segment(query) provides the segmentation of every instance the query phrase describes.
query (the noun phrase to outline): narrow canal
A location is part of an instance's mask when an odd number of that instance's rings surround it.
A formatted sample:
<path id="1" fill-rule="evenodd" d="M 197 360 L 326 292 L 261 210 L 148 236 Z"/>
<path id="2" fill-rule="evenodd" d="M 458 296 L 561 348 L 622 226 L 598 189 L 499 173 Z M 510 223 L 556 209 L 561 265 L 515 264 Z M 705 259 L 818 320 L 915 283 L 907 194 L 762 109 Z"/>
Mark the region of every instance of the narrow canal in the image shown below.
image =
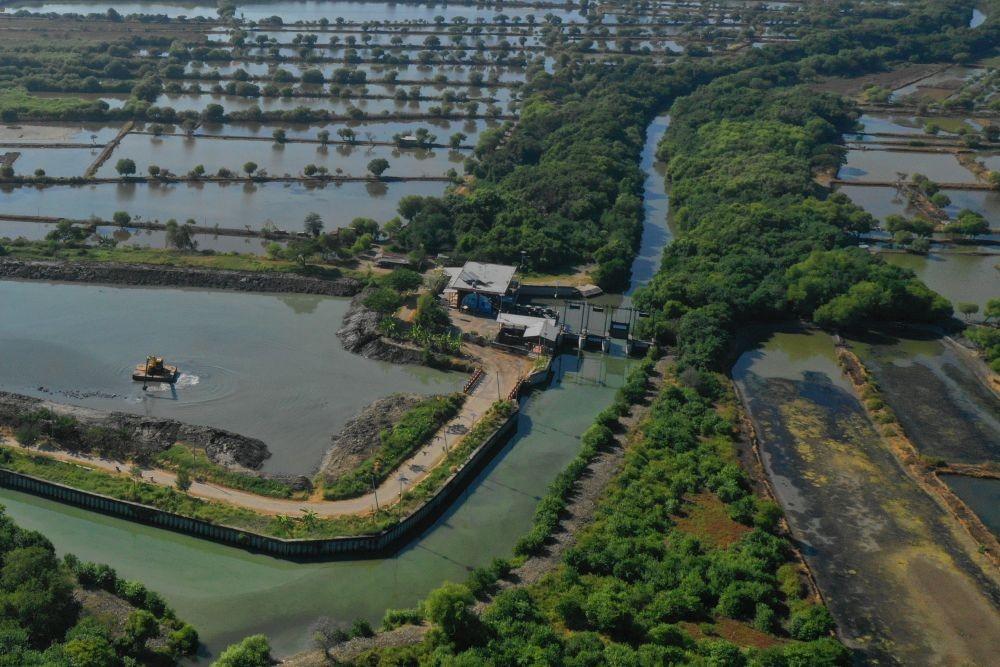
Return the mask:
<path id="1" fill-rule="evenodd" d="M 444 581 L 463 581 L 471 569 L 499 556 L 509 556 L 517 539 L 530 527 L 535 506 L 552 480 L 578 452 L 580 436 L 598 412 L 609 404 L 633 362 L 616 356 L 576 354 L 557 357 L 552 387 L 524 398 L 516 436 L 445 515 L 422 536 L 391 559 L 298 564 L 259 555 L 93 513 L 1 488 L 0 500 L 18 524 L 44 532 L 62 553 L 71 552 L 83 559 L 107 563 L 127 577 L 138 579 L 164 595 L 180 616 L 198 628 L 208 654 L 216 654 L 228 644 L 252 633 L 267 633 L 277 656 L 290 654 L 308 647 L 310 624 L 321 615 L 348 622 L 360 616 L 376 622 L 387 608 L 411 606 Z M 656 269 L 662 249 L 670 238 L 665 219 L 666 204 L 661 167 L 654 162 L 655 148 L 666 129 L 667 117 L 658 117 L 649 128 L 642 162 L 648 173 L 643 245 L 635 269 L 644 282 Z"/>

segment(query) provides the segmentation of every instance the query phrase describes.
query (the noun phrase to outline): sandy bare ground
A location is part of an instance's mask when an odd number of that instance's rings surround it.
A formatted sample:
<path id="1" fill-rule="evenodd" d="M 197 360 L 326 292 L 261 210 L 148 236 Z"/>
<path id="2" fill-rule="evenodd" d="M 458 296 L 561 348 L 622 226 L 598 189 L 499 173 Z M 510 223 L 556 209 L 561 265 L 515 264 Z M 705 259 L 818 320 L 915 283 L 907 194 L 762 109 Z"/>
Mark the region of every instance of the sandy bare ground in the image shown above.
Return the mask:
<path id="1" fill-rule="evenodd" d="M 370 513 L 376 509 L 376 499 L 380 508 L 397 503 L 401 494 L 410 490 L 442 462 L 448 451 L 458 445 L 464 436 L 500 396 L 506 398 L 521 377 L 530 372 L 532 360 L 492 348 L 475 347 L 471 350 L 487 373 L 469 395 L 458 415 L 440 429 L 431 442 L 406 461 L 374 491 L 356 498 L 337 500 L 324 500 L 319 492 L 309 499 L 295 500 L 267 497 L 207 482 L 193 481 L 187 493 L 198 498 L 224 502 L 263 514 L 297 516 L 312 512 L 322 518 Z M 120 461 L 62 451 L 32 448 L 32 452 L 116 474 L 127 476 L 129 465 Z M 142 470 L 142 481 L 170 487 L 176 486 L 176 472 L 155 468 Z M 8 437 L 3 440 L 4 444 L 21 447 L 19 443 Z"/>

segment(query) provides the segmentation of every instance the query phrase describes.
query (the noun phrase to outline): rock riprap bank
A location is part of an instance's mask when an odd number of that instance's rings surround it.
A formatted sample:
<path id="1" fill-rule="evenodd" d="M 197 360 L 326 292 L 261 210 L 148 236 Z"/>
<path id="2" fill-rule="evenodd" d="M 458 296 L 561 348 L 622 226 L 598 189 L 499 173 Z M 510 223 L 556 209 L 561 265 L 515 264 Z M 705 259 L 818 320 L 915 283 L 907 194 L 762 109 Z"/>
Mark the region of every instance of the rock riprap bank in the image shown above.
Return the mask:
<path id="1" fill-rule="evenodd" d="M 83 427 L 96 427 L 122 435 L 121 441 L 128 450 L 122 453 L 132 460 L 150 460 L 179 441 L 201 448 L 213 462 L 234 469 L 258 470 L 271 453 L 262 441 L 218 428 L 184 423 L 173 419 L 118 412 L 108 412 L 77 406 L 62 404 L 13 393 L 0 391 L 0 426 L 14 428 L 45 410 L 54 415 L 70 417 Z"/>
<path id="2" fill-rule="evenodd" d="M 367 295 L 367 291 L 354 296 L 348 311 L 344 316 L 343 325 L 336 334 L 347 351 L 369 359 L 399 364 L 422 364 L 426 362 L 424 351 L 419 348 L 398 343 L 383 336 L 378 327 L 382 317 L 379 313 L 365 306 L 364 299 Z"/>
<path id="3" fill-rule="evenodd" d="M 411 409 L 427 397 L 416 394 L 393 394 L 375 401 L 346 423 L 340 432 L 332 437 L 331 447 L 322 461 L 319 472 L 320 476 L 331 482 L 354 469 L 377 450 L 381 442 L 381 433 L 395 424 Z"/>

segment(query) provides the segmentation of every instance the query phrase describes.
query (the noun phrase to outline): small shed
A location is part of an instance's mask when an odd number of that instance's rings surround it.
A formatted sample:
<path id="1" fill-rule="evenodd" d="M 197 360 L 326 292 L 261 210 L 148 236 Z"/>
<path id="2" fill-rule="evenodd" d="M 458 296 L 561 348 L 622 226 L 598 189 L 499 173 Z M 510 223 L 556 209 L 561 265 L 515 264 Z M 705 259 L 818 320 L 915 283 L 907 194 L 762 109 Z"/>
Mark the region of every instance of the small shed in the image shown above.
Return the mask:
<path id="1" fill-rule="evenodd" d="M 560 333 L 559 327 L 555 319 L 550 318 L 534 317 L 509 313 L 499 313 L 497 320 L 500 324 L 500 330 L 497 337 L 497 342 L 506 345 L 530 348 L 540 346 L 549 352 L 556 348 Z"/>
<path id="2" fill-rule="evenodd" d="M 407 256 L 399 254 L 386 252 L 380 250 L 376 254 L 374 258 L 375 265 L 381 268 L 393 269 L 400 268 L 413 268 L 413 264 Z"/>

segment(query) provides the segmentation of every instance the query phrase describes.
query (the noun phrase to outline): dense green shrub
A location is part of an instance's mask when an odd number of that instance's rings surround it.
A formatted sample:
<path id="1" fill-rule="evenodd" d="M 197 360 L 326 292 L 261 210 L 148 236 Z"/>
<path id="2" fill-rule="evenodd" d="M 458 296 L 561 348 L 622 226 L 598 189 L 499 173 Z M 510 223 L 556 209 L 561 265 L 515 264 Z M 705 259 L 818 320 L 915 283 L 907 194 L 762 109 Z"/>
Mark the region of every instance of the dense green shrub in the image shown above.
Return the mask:
<path id="1" fill-rule="evenodd" d="M 671 384 L 657 397 L 638 437 L 627 451 L 623 469 L 606 490 L 592 522 L 565 552 L 561 568 L 533 587 L 508 589 L 498 594 L 478 621 L 467 612 L 474 598 L 468 587 L 451 585 L 435 595 L 436 612 L 427 619 L 445 624 L 425 648 L 439 657 L 456 654 L 457 664 L 503 663 L 528 655 L 547 664 L 605 664 L 610 660 L 666 662 L 720 664 L 806 664 L 815 655 L 818 664 L 845 664 L 846 650 L 826 638 L 833 626 L 827 610 L 810 602 L 791 558 L 790 546 L 779 531 L 775 505 L 754 499 L 744 472 L 735 464 L 731 435 L 733 428 L 717 405 L 734 399 L 723 383 L 706 379 L 699 389 Z M 738 507 L 747 527 L 741 538 L 723 547 L 675 527 L 675 518 L 692 493 L 712 491 L 731 508 Z M 762 631 L 803 641 L 761 652 L 747 651 L 721 640 L 696 641 L 676 623 L 694 623 L 718 618 L 737 619 Z M 538 506 L 535 528 L 518 546 L 519 553 L 530 553 L 542 547 L 586 458 L 575 460 Z M 613 436 L 605 425 L 594 425 L 582 439 L 581 450 L 593 450 Z M 470 583 L 476 590 L 491 592 L 486 571 L 474 573 Z M 553 630 L 553 619 L 565 626 L 569 633 Z M 635 371 L 649 374 L 652 366 Z"/>
<path id="2" fill-rule="evenodd" d="M 270 667 L 273 663 L 267 638 L 261 634 L 247 637 L 241 641 L 226 648 L 212 667 Z"/>
<path id="3" fill-rule="evenodd" d="M 178 621 L 159 596 L 137 583 L 119 579 L 110 567 L 82 563 L 70 554 L 60 563 L 50 542 L 39 533 L 19 528 L 0 510 L 0 663 L 12 665 L 68 665 L 174 664 L 180 656 L 193 654 L 197 647 L 197 633 L 188 625 Z M 118 626 L 101 617 L 81 614 L 81 606 L 73 593 L 78 580 L 81 585 L 99 587 L 139 608 L 127 615 L 119 636 L 113 636 L 112 629 Z M 166 648 L 150 649 L 146 643 L 161 633 L 161 625 L 183 636 L 184 641 L 171 642 Z"/>
<path id="4" fill-rule="evenodd" d="M 179 482 L 184 474 L 200 481 L 208 481 L 228 487 L 266 496 L 281 498 L 292 498 L 296 493 L 288 482 L 250 473 L 236 472 L 212 461 L 202 449 L 180 443 L 176 443 L 155 457 L 154 463 L 167 469 L 177 471 Z M 181 490 L 185 490 L 182 486 L 178 486 Z"/>
<path id="5" fill-rule="evenodd" d="M 424 615 L 422 609 L 418 608 L 410 609 L 387 609 L 384 615 L 381 626 L 383 630 L 391 630 L 406 624 L 411 624 L 418 625 L 424 621 Z"/>

